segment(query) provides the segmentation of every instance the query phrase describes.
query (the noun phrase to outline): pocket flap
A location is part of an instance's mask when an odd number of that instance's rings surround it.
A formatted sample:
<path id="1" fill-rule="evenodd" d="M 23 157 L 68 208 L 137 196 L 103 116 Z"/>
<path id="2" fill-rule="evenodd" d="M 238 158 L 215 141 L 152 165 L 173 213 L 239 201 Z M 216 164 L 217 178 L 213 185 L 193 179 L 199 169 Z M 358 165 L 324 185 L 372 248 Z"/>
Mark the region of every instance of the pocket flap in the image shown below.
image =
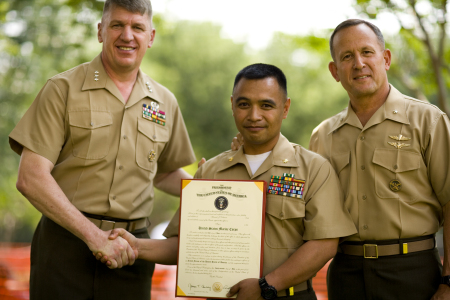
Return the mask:
<path id="1" fill-rule="evenodd" d="M 70 126 L 88 129 L 94 129 L 102 127 L 112 125 L 112 117 L 109 111 L 97 111 L 87 110 L 85 111 L 73 111 L 69 112 L 69 122 Z"/>
<path id="2" fill-rule="evenodd" d="M 375 149 L 373 158 L 372 162 L 395 173 L 409 171 L 421 168 L 420 167 L 421 155 L 417 153 L 413 152 L 393 149 Z"/>
<path id="3" fill-rule="evenodd" d="M 347 166 L 350 162 L 350 152 L 346 152 L 344 153 L 340 153 L 332 156 L 331 158 L 331 162 L 337 174 L 339 174 L 341 170 Z"/>
<path id="4" fill-rule="evenodd" d="M 166 127 L 149 121 L 141 118 L 139 118 L 138 121 L 138 131 L 140 132 L 151 140 L 155 142 L 166 142 L 169 140 L 169 136 L 168 131 Z"/>
<path id="5" fill-rule="evenodd" d="M 301 218 L 305 217 L 305 203 L 300 199 L 277 195 L 266 195 L 266 212 L 276 218 L 284 220 L 284 219 Z"/>

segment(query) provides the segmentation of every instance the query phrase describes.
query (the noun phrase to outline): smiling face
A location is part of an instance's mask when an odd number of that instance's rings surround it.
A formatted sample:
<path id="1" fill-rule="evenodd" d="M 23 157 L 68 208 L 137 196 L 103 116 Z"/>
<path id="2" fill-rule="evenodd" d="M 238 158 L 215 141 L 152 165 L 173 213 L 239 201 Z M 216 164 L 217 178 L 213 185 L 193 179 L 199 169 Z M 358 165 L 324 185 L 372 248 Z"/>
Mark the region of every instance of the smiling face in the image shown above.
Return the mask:
<path id="1" fill-rule="evenodd" d="M 391 59 L 391 54 L 388 49 L 384 50 L 380 44 L 375 33 L 367 25 L 359 24 L 359 25 L 348 27 L 336 33 L 333 42 L 335 61 L 329 63 L 329 70 L 336 81 L 340 82 L 349 95 L 351 100 L 355 100 L 366 97 L 384 93 L 389 87 L 386 71 L 389 70 Z"/>
<path id="2" fill-rule="evenodd" d="M 275 146 L 279 138 L 282 120 L 286 118 L 290 107 L 290 99 L 286 97 L 285 92 L 280 88 L 276 79 L 272 77 L 268 77 L 263 79 L 250 79 L 242 78 L 235 86 L 231 100 L 233 114 L 238 131 L 242 134 L 244 141 L 244 153 L 252 155 L 261 154 L 272 150 Z"/>
<path id="3" fill-rule="evenodd" d="M 108 72 L 113 72 L 118 75 L 122 72 L 128 72 L 137 71 L 145 54 L 146 50 L 152 46 L 155 34 L 155 30 L 151 27 L 151 22 L 147 14 L 142 15 L 130 12 L 123 8 L 118 6 L 114 6 L 102 17 L 102 23 L 98 23 L 98 41 L 103 44 L 102 51 L 102 61 Z"/>

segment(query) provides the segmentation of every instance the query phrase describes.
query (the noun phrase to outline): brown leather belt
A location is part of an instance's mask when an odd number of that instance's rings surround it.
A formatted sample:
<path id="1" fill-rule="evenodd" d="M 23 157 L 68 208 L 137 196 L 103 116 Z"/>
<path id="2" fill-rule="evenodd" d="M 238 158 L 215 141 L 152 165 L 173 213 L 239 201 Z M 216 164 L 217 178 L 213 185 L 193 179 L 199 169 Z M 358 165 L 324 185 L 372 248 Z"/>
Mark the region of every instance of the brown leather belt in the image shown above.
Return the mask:
<path id="1" fill-rule="evenodd" d="M 116 219 L 103 216 L 95 215 L 90 214 L 82 212 L 85 216 L 88 219 L 100 229 L 104 231 L 108 231 L 117 228 L 122 228 L 130 232 L 143 228 L 148 226 L 149 224 L 148 218 L 144 218 L 133 220 L 128 220 Z"/>
<path id="2" fill-rule="evenodd" d="M 375 259 L 381 256 L 386 256 L 404 254 L 427 250 L 435 248 L 435 241 L 434 237 L 423 240 L 404 243 L 399 243 L 387 245 L 368 244 L 360 245 L 353 245 L 344 243 L 339 246 L 341 253 L 351 255 L 360 256 L 364 256 L 364 258 Z"/>

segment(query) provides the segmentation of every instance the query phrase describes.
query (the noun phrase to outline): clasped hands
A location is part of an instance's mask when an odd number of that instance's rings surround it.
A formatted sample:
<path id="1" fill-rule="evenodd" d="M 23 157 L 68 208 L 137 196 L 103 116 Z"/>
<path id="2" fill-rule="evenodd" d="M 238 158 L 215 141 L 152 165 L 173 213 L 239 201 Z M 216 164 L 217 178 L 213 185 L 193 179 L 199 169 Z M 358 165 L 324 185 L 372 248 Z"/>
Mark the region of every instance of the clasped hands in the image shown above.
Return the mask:
<path id="1" fill-rule="evenodd" d="M 127 265 L 133 265 L 135 261 L 138 257 L 138 239 L 124 229 L 114 229 L 113 230 L 104 232 L 107 237 L 105 237 L 106 240 L 99 246 L 90 249 L 97 260 L 98 260 L 105 264 L 109 269 L 121 268 Z"/>

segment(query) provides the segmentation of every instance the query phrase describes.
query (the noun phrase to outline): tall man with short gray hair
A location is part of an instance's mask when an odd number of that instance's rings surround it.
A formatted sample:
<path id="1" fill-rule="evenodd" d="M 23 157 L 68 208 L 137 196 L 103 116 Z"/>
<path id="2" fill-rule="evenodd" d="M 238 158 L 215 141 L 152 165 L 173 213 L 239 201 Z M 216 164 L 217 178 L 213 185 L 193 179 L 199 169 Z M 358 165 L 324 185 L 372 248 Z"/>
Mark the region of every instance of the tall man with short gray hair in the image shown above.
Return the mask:
<path id="1" fill-rule="evenodd" d="M 450 123 L 447 115 L 431 104 L 405 96 L 389 84 L 386 71 L 391 67 L 391 51 L 385 48 L 382 34 L 376 26 L 363 20 L 346 20 L 335 28 L 330 40 L 330 49 L 333 60 L 329 65 L 329 70 L 336 81 L 340 82 L 349 95 L 350 101 L 346 109 L 321 123 L 313 132 L 310 143 L 310 149 L 322 155 L 330 161 L 339 177 L 345 196 L 345 203 L 359 232 L 351 236 L 339 246 L 338 253 L 329 267 L 328 280 L 329 299 L 449 299 L 450 291 L 449 283 L 450 267 L 449 257 L 450 243 L 450 163 Z M 435 245 L 434 235 L 444 222 L 444 267 L 441 274 L 442 265 Z"/>
<path id="2" fill-rule="evenodd" d="M 154 186 L 173 194 L 179 194 L 180 178 L 191 178 L 180 168 L 195 161 L 194 155 L 179 107 L 173 94 L 138 69 L 147 49 L 152 46 L 155 35 L 151 20 L 152 10 L 149 0 L 106 0 L 102 20 L 98 25 L 98 41 L 103 44 L 101 53 L 92 62 L 83 64 L 49 79 L 27 112 L 10 135 L 11 148 L 21 156 L 17 185 L 19 190 L 43 215 L 32 241 L 30 291 L 31 299 L 149 299 L 154 264 L 140 260 L 133 265 L 112 271 L 96 260 L 92 252 L 104 254 L 111 258 L 112 268 L 134 263 L 135 253 L 124 239 L 109 240 L 107 230 L 114 228 L 124 228 L 140 238 L 149 238 L 147 231 L 148 219 L 153 207 Z"/>

